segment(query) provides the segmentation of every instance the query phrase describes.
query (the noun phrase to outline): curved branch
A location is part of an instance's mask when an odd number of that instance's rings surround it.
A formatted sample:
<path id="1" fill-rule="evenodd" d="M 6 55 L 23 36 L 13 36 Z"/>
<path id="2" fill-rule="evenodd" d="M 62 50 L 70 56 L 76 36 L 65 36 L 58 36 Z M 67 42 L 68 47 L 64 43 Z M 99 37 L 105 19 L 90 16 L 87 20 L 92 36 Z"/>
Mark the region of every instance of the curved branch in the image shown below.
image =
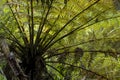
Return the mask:
<path id="1" fill-rule="evenodd" d="M 24 35 L 22 36 L 21 36 L 23 40 L 25 45 L 27 45 L 28 41 L 28 40 L 25 33 L 24 34 L 23 26 L 20 26 L 18 19 L 16 17 L 14 12 L 13 11 L 11 6 L 9 5 L 11 4 L 8 4 L 9 7 L 15 20 L 18 26 L 17 25 L 19 32 L 20 30 L 20 34 Z M 7 0 L 8 3 L 10 2 Z"/>
<path id="2" fill-rule="evenodd" d="M 77 66 L 67 63 L 55 61 L 46 61 L 46 63 L 57 63 L 55 64 L 59 63 L 57 64 L 61 63 L 65 65 L 67 65 L 77 68 L 79 68 L 86 71 L 96 75 L 101 77 L 102 78 L 107 79 L 105 80 L 110 80 L 108 78 L 104 76 L 93 71 L 92 71 L 80 66 Z"/>
<path id="3" fill-rule="evenodd" d="M 83 52 L 90 52 L 97 53 L 95 52 L 104 53 L 111 53 L 115 55 L 114 57 L 115 57 L 117 53 L 117 56 L 119 54 L 120 56 L 120 52 L 116 52 L 108 50 L 104 51 L 106 50 L 83 50 Z M 67 53 L 60 52 L 62 53 L 53 54 L 44 58 L 44 59 L 48 59 L 53 57 L 65 54 Z M 74 53 L 74 51 L 69 51 L 69 53 Z"/>
<path id="4" fill-rule="evenodd" d="M 59 48 L 54 51 L 57 51 L 69 48 L 77 46 L 84 44 L 89 43 L 96 41 L 107 40 L 116 39 L 120 39 L 120 38 L 100 38 L 98 39 L 90 40 L 78 43 L 79 44 L 75 44 L 64 47 Z"/>
<path id="5" fill-rule="evenodd" d="M 54 67 L 48 64 L 45 64 L 48 66 L 52 68 L 56 71 L 61 75 L 64 77 L 64 75 L 58 70 Z"/>

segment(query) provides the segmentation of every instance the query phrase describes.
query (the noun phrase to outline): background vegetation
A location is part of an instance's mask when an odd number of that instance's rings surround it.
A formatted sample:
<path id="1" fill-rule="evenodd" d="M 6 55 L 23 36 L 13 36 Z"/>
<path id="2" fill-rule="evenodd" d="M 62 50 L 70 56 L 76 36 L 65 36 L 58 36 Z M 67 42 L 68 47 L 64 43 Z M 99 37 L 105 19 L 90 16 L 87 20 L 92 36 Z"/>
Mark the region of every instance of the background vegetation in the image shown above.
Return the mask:
<path id="1" fill-rule="evenodd" d="M 62 0 L 1 0 L 0 5 L 0 36 L 1 40 L 6 40 L 8 45 L 11 52 L 14 52 L 15 58 L 19 61 L 19 65 L 22 70 L 27 77 L 28 78 L 24 80 L 95 80 L 120 80 L 120 57 L 119 59 L 120 51 L 120 23 L 120 4 L 119 0 Z M 0 80 L 23 80 L 13 74 L 14 71 L 10 68 L 7 61 L 1 57 L 1 62 L 0 60 L 1 66 L 1 74 Z M 1 49 L 1 54 L 3 52 Z"/>

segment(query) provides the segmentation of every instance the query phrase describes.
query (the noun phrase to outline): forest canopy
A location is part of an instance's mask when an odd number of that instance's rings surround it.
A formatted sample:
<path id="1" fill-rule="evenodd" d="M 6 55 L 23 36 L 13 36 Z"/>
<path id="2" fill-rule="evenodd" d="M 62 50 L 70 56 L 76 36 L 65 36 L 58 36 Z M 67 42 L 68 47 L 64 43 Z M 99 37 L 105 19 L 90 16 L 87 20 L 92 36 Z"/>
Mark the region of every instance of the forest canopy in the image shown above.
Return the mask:
<path id="1" fill-rule="evenodd" d="M 120 80 L 120 31 L 120 1 L 118 0 L 61 0 L 1 0 L 0 5 L 0 74 L 0 80 Z"/>

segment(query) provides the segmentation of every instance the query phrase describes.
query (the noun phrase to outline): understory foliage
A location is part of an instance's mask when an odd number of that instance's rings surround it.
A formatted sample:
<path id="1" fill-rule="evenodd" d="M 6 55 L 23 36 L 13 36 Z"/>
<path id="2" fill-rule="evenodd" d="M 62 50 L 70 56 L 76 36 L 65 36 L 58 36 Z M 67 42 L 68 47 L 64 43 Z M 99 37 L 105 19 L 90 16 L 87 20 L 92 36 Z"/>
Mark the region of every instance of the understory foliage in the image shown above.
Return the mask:
<path id="1" fill-rule="evenodd" d="M 119 58 L 120 50 L 120 25 L 120 19 L 119 4 L 115 4 L 117 0 L 78 0 L 1 0 L 0 5 L 0 38 L 4 38 L 7 42 L 11 51 L 14 52 L 15 56 L 20 62 L 20 66 L 23 71 L 28 78 L 28 80 L 93 80 L 91 79 L 100 80 L 120 80 L 120 70 L 119 72 L 120 64 Z M 4 73 L 3 76 L 8 80 L 19 80 L 13 73 L 9 66 L 6 62 L 0 62 L 5 65 L 1 65 L 2 69 Z"/>

